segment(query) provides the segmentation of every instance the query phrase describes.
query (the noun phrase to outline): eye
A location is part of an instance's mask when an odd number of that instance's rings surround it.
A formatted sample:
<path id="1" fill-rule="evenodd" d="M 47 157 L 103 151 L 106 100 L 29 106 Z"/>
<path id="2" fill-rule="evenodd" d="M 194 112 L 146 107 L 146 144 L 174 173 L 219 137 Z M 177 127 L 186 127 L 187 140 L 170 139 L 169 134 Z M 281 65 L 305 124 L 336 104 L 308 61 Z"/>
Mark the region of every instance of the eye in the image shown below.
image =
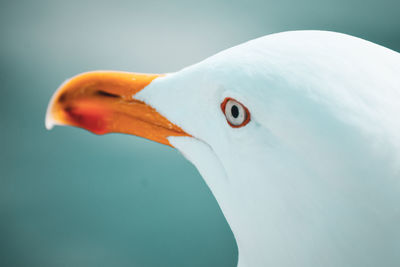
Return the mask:
<path id="1" fill-rule="evenodd" d="M 225 100 L 221 103 L 221 107 L 222 111 L 225 115 L 227 121 L 230 126 L 234 128 L 237 128 L 245 126 L 250 120 L 250 114 L 248 110 L 244 105 L 237 101 L 231 98 L 225 98 Z"/>

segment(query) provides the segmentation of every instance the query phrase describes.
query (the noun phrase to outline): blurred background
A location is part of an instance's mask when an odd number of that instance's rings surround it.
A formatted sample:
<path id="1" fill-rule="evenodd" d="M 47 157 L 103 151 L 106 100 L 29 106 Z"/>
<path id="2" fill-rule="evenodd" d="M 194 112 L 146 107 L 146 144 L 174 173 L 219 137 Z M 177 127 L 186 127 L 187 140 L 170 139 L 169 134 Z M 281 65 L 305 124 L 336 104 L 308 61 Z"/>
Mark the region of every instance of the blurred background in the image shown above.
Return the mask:
<path id="1" fill-rule="evenodd" d="M 88 1 L 65 0 L 5 1 L 0 2 L 0 190 L 0 266 L 87 266 L 236 266 L 237 250 L 234 238 L 215 200 L 196 169 L 175 150 L 137 137 L 116 134 L 99 137 L 80 129 L 56 127 L 52 132 L 44 129 L 45 111 L 51 95 L 64 80 L 78 73 L 90 70 L 105 69 L 160 73 L 176 71 L 222 50 L 260 36 L 281 31 L 304 29 L 330 30 L 351 34 L 400 51 L 400 1 L 345 0 L 217 1 L 134 1 L 112 0 Z"/>

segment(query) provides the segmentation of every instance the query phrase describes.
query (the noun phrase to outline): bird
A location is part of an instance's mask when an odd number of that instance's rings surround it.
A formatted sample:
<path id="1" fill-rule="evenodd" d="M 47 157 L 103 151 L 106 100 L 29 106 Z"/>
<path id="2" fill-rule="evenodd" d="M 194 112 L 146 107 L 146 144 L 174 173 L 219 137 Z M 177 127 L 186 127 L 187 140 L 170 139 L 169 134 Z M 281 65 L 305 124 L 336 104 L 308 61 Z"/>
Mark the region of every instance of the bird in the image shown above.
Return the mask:
<path id="1" fill-rule="evenodd" d="M 400 266 L 400 54 L 390 49 L 354 36 L 330 31 L 301 30 L 270 34 L 230 48 L 177 72 L 162 74 L 150 74 L 116 71 L 93 71 L 80 74 L 64 82 L 51 98 L 45 120 L 46 128 L 51 129 L 55 124 L 79 127 L 100 135 L 113 132 L 135 135 L 175 148 L 196 167 L 216 199 L 237 241 L 239 267 L 277 266 L 281 267 L 340 266 Z"/>

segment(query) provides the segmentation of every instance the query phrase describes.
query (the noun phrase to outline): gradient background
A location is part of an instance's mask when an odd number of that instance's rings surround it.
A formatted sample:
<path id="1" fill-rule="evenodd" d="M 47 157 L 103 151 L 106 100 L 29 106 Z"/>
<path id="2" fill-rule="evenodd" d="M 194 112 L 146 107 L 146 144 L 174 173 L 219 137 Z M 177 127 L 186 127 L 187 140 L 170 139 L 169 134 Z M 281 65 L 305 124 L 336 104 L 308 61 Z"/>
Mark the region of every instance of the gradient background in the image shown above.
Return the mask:
<path id="1" fill-rule="evenodd" d="M 90 70 L 107 69 L 160 73 L 176 71 L 222 50 L 251 39 L 275 32 L 299 29 L 318 29 L 338 31 L 354 35 L 400 51 L 400 1 L 340 0 L 271 1 L 121 1 L 56 1 L 52 0 L 14 1 L 0 1 L 0 123 L 0 266 L 190 266 L 236 266 L 237 250 L 233 236 L 212 195 L 195 168 L 174 149 L 132 136 L 114 135 L 99 137 L 79 129 L 58 127 L 50 132 L 44 129 L 45 111 L 50 97 L 62 81 L 78 73 Z"/>

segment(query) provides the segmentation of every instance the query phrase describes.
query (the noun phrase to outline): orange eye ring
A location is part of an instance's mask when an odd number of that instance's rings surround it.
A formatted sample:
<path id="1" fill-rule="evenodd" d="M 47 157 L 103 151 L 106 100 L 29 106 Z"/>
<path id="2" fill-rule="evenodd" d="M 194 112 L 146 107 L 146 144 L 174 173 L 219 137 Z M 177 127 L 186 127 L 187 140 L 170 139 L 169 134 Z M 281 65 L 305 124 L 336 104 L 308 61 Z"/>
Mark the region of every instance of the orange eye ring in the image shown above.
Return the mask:
<path id="1" fill-rule="evenodd" d="M 245 107 L 242 103 L 232 98 L 228 97 L 224 99 L 224 100 L 221 104 L 221 109 L 224 114 L 227 121 L 229 125 L 233 128 L 239 128 L 244 126 L 248 124 L 251 118 L 250 113 L 246 106 Z"/>

